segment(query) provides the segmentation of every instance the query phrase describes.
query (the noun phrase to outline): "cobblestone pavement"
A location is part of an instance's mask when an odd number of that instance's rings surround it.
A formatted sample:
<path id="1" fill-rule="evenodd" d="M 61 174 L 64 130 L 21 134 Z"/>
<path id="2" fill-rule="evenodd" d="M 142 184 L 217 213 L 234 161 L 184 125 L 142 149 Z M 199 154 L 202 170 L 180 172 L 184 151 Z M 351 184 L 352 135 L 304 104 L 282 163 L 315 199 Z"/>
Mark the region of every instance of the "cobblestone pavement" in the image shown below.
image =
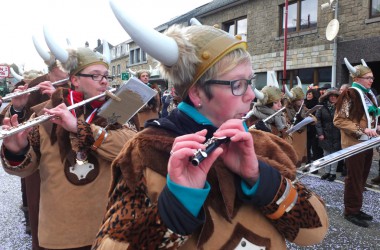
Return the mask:
<path id="1" fill-rule="evenodd" d="M 363 210 L 368 213 L 374 216 L 374 220 L 370 224 L 370 228 L 361 228 L 347 221 L 343 217 L 343 179 L 338 172 L 337 179 L 335 182 L 323 181 L 319 177 L 325 172 L 320 169 L 319 174 L 303 177 L 302 182 L 312 190 L 321 196 L 324 200 L 329 214 L 330 224 L 327 236 L 321 244 L 309 247 L 301 247 L 288 243 L 288 249 L 379 249 L 380 243 L 380 215 L 379 211 L 380 203 L 380 190 L 379 186 L 375 186 L 364 193 L 364 201 Z M 0 231 L 0 250 L 27 250 L 31 249 L 31 237 L 25 233 L 25 222 L 24 215 L 20 208 L 21 203 L 20 178 L 6 174 L 0 166 L 0 224 L 2 227 Z M 378 173 L 378 155 L 376 152 L 374 159 L 369 179 L 374 178 Z"/>

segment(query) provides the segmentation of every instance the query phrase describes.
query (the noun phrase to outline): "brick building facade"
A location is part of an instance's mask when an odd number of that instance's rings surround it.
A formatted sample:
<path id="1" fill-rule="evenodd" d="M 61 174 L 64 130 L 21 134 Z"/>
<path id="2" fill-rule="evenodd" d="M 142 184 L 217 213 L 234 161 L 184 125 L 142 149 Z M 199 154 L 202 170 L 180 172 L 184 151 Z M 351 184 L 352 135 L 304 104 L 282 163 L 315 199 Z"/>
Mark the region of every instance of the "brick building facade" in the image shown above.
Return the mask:
<path id="1" fill-rule="evenodd" d="M 215 0 L 157 27 L 158 31 L 162 32 L 173 24 L 189 25 L 189 21 L 193 17 L 197 18 L 203 25 L 216 25 L 234 35 L 240 35 L 248 42 L 248 48 L 253 60 L 253 68 L 257 75 L 259 88 L 265 85 L 267 80 L 267 71 L 276 71 L 278 79 L 282 79 L 284 67 L 284 18 L 285 0 Z M 333 42 L 326 39 L 326 28 L 328 24 L 334 17 L 334 12 L 332 8 L 322 10 L 320 6 L 330 0 L 294 0 L 288 2 L 288 28 L 286 62 L 286 82 L 290 87 L 296 83 L 296 76 L 300 76 L 305 88 L 310 84 L 320 85 L 331 82 L 331 72 L 334 59 L 333 52 Z M 342 59 L 346 56 L 354 66 L 363 58 L 374 71 L 375 77 L 380 77 L 380 54 L 380 34 L 380 7 L 375 0 L 338 0 L 338 19 L 340 23 L 339 32 L 337 36 L 336 81 L 337 86 L 351 81 Z M 127 41 L 129 49 L 120 57 L 115 56 L 112 62 L 111 68 L 119 66 L 121 71 L 125 72 L 128 67 L 134 70 L 144 68 L 155 67 L 155 63 L 149 55 L 136 54 L 133 50 L 139 47 L 132 41 Z M 139 56 L 143 59 L 136 63 L 131 60 L 131 55 L 134 57 Z"/>

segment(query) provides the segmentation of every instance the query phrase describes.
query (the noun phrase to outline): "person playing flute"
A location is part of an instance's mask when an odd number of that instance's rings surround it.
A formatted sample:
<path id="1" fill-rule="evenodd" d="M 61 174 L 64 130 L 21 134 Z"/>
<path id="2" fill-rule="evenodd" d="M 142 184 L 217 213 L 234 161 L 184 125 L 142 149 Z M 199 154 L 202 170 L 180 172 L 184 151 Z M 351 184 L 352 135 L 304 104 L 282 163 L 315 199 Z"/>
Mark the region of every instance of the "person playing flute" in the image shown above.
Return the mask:
<path id="1" fill-rule="evenodd" d="M 234 249 L 241 245 L 251 248 L 255 246 L 277 249 L 286 249 L 286 239 L 301 245 L 312 245 L 322 241 L 327 232 L 328 219 L 325 207 L 320 198 L 300 183 L 291 184 L 296 175 L 296 154 L 290 144 L 273 134 L 257 130 L 248 131 L 242 119 L 249 111 L 251 103 L 255 97 L 251 56 L 246 49 L 247 43 L 213 26 L 199 25 L 185 27 L 174 25 L 163 34 L 142 26 L 123 12 L 124 8 L 111 1 L 112 9 L 126 31 L 141 48 L 160 62 L 160 70 L 164 77 L 174 84 L 174 88 L 183 100 L 167 117 L 147 122 L 146 127 L 127 143 L 113 163 L 113 178 L 107 211 L 92 249 Z M 198 149 L 205 149 L 204 142 L 213 137 L 230 137 L 230 142 L 222 144 L 196 167 L 189 161 Z"/>
<path id="2" fill-rule="evenodd" d="M 104 56 L 87 48 L 81 48 L 64 50 L 52 43 L 49 47 L 59 61 L 59 67 L 69 74 L 69 79 L 74 90 L 59 87 L 52 95 L 49 101 L 33 107 L 34 113 L 32 117 L 42 115 L 46 113 L 54 116 L 51 120 L 8 137 L 3 140 L 1 159 L 3 168 L 7 173 L 24 177 L 30 175 L 38 169 L 41 176 L 39 222 L 38 226 L 39 246 L 48 249 L 90 249 L 103 215 L 107 201 L 107 193 L 111 179 L 110 165 L 123 146 L 135 133 L 128 127 L 120 123 L 108 124 L 106 119 L 97 115 L 97 111 L 105 102 L 104 98 L 93 101 L 76 109 L 68 110 L 69 106 L 104 93 L 108 87 L 110 78 L 108 71 L 109 64 Z M 4 120 L 3 130 L 18 125 L 16 114 Z M 50 36 L 45 34 L 48 41 Z"/>

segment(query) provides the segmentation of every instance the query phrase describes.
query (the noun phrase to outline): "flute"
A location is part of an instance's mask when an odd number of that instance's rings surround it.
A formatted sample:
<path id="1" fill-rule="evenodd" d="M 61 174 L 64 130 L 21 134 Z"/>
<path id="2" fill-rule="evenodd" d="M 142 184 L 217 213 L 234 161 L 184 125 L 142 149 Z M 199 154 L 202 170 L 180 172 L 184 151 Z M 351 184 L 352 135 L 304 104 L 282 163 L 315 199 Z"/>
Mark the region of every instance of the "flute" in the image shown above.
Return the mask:
<path id="1" fill-rule="evenodd" d="M 265 122 L 269 121 L 269 120 L 284 110 L 286 107 L 282 107 L 282 108 L 266 118 L 261 121 L 265 124 Z M 251 126 L 250 125 L 249 129 L 254 129 L 256 128 L 255 124 Z"/>
<path id="2" fill-rule="evenodd" d="M 7 130 L 0 130 L 0 140 L 10 136 L 26 129 L 34 126 L 49 120 L 54 117 L 54 116 L 55 115 L 45 114 L 29 120 L 16 126 L 12 127 Z M 108 96 L 113 95 L 112 92 L 116 92 L 116 88 L 111 88 L 103 93 L 93 97 L 84 100 L 67 107 L 69 111 L 70 110 L 77 108 L 86 104 L 94 100 L 98 99 L 107 95 Z"/>
<path id="3" fill-rule="evenodd" d="M 8 94 L 1 98 L 4 101 L 6 101 L 18 96 L 19 96 L 36 91 L 40 89 L 40 87 L 39 86 L 35 86 L 27 89 L 23 91 L 15 92 Z M 52 85 L 53 86 L 63 82 L 68 81 L 69 78 L 66 78 L 61 80 L 53 82 Z"/>
<path id="4" fill-rule="evenodd" d="M 194 153 L 194 156 L 189 159 L 191 162 L 193 166 L 197 166 L 211 153 L 222 144 L 230 141 L 229 137 L 224 136 L 222 137 L 213 137 L 207 140 L 205 144 L 204 145 L 206 146 L 205 150 L 199 149 Z M 243 118 L 242 116 L 242 122 L 246 121 L 248 118 L 252 116 L 254 111 L 250 110 Z"/>

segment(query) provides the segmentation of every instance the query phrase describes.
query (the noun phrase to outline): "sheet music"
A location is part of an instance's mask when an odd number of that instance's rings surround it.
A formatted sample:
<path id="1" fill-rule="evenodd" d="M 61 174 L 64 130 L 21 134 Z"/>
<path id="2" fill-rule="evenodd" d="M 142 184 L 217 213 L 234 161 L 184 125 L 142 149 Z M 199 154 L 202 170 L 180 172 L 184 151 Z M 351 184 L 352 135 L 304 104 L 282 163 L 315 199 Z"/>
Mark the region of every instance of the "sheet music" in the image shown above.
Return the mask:
<path id="1" fill-rule="evenodd" d="M 116 122 L 123 124 L 127 122 L 142 108 L 147 104 L 150 99 L 154 97 L 158 92 L 136 78 L 132 77 L 116 91 L 115 95 L 121 99 L 121 101 L 117 101 L 109 98 L 103 106 L 99 110 L 98 115 L 106 118 L 109 124 L 112 124 Z"/>
<path id="2" fill-rule="evenodd" d="M 308 124 L 313 122 L 314 121 L 312 117 L 309 116 L 305 118 L 301 121 L 292 127 L 288 130 L 285 132 L 288 134 L 290 134 L 298 130 L 299 130 Z"/>

